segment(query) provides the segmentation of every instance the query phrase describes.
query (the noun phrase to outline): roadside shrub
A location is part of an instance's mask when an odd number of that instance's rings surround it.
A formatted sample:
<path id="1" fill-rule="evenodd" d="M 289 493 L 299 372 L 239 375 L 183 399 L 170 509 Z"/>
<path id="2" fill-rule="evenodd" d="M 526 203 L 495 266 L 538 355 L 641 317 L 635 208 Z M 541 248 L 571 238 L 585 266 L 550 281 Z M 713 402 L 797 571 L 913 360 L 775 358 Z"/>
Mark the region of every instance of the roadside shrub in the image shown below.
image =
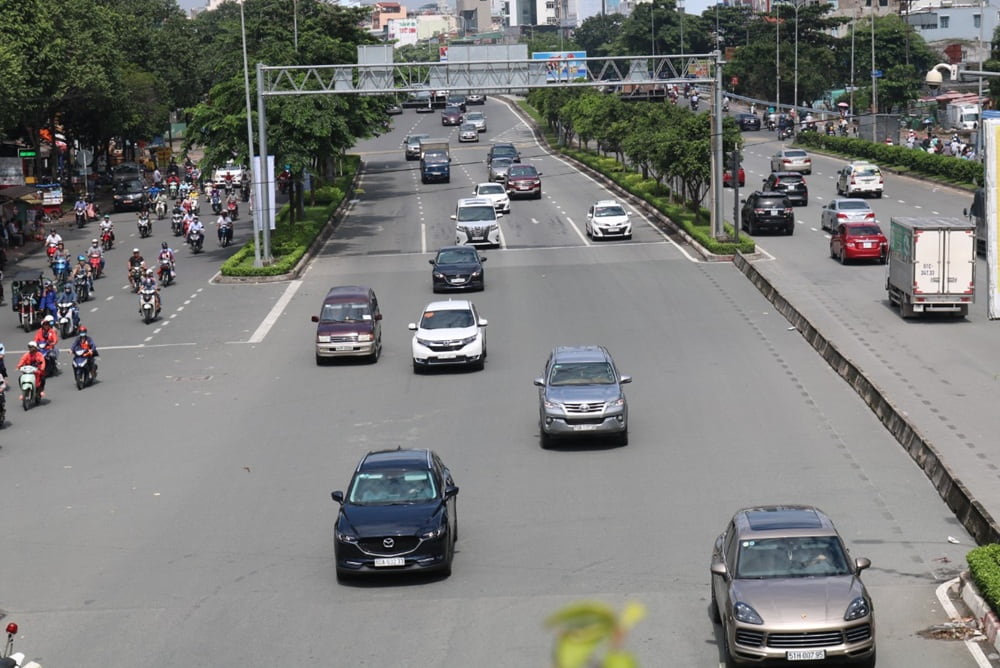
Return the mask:
<path id="1" fill-rule="evenodd" d="M 970 574 L 979 591 L 994 612 L 1000 611 L 1000 544 L 990 544 L 973 549 L 965 556 L 970 568 Z"/>

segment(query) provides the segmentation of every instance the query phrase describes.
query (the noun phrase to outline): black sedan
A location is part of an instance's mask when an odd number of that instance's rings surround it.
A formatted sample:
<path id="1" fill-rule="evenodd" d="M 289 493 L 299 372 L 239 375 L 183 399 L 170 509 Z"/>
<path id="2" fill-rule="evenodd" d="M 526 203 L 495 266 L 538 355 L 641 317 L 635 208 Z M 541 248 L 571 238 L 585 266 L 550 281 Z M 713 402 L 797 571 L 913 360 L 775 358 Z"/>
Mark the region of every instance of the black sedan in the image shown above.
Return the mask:
<path id="1" fill-rule="evenodd" d="M 437 571 L 450 576 L 457 534 L 456 498 L 459 491 L 449 471 L 437 454 L 428 449 L 397 449 L 368 452 L 356 469 L 347 492 L 334 491 L 331 498 L 341 505 L 335 527 L 335 558 L 337 579 L 364 574 L 422 570 Z"/>
<path id="2" fill-rule="evenodd" d="M 447 290 L 461 290 L 468 289 L 481 290 L 485 289 L 485 277 L 483 265 L 487 258 L 481 257 L 475 247 L 469 246 L 458 245 L 445 247 L 440 249 L 434 259 L 428 260 L 432 267 L 432 285 L 434 293 Z"/>
<path id="3" fill-rule="evenodd" d="M 133 210 L 141 210 L 146 206 L 147 198 L 147 192 L 144 183 L 140 180 L 130 180 L 119 183 L 115 186 L 113 194 L 113 205 L 114 211 Z"/>
<path id="4" fill-rule="evenodd" d="M 738 126 L 741 131 L 750 130 L 761 130 L 761 121 L 759 117 L 753 114 L 747 113 L 738 113 L 735 118 Z"/>
<path id="5" fill-rule="evenodd" d="M 764 185 L 764 190 L 785 193 L 793 205 L 808 206 L 808 189 L 805 178 L 800 172 L 780 171 L 775 171 L 770 174 L 768 178 L 763 181 Z"/>

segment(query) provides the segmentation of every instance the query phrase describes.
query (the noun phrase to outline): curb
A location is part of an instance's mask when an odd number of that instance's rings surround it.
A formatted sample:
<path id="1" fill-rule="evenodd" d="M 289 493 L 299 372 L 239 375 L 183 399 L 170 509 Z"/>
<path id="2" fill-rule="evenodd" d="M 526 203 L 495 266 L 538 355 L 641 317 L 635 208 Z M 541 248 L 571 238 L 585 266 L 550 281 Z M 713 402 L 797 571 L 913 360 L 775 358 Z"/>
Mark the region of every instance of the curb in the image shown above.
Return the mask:
<path id="1" fill-rule="evenodd" d="M 1000 619 L 984 599 L 973 581 L 968 571 L 964 571 L 960 574 L 959 591 L 962 599 L 973 615 L 991 647 L 1000 652 Z"/>
<path id="2" fill-rule="evenodd" d="M 220 272 L 212 279 L 212 283 L 223 284 L 254 284 L 282 282 L 298 279 L 336 229 L 354 200 L 354 196 L 365 170 L 365 163 L 363 159 L 341 202 L 331 214 L 327 222 L 322 229 L 290 272 L 283 274 L 263 276 L 223 276 Z"/>

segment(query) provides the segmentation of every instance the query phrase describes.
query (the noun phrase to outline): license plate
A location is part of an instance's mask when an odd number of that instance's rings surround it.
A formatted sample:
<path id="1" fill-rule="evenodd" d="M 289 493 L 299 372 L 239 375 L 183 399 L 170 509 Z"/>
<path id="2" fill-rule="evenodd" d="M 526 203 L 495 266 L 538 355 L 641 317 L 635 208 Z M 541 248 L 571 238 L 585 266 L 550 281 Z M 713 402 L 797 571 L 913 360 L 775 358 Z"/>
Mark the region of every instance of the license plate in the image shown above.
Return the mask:
<path id="1" fill-rule="evenodd" d="M 459 279 L 450 279 L 450 283 L 453 284 L 462 284 L 466 282 L 465 279 Z"/>
<path id="2" fill-rule="evenodd" d="M 873 248 L 873 243 L 871 242 L 863 242 L 863 248 L 868 249 Z"/>
<path id="3" fill-rule="evenodd" d="M 816 650 L 791 650 L 786 652 L 786 659 L 789 661 L 798 661 L 821 660 L 825 659 L 825 650 L 818 649 Z"/>
<path id="4" fill-rule="evenodd" d="M 590 431 L 598 429 L 598 425 L 592 424 L 583 424 L 581 425 L 576 425 L 574 430 L 581 431 Z"/>
<path id="5" fill-rule="evenodd" d="M 334 346 L 334 350 L 339 351 L 350 351 L 354 349 L 354 347 L 353 346 L 343 345 L 336 345 L 338 346 Z"/>
<path id="6" fill-rule="evenodd" d="M 394 558 L 378 558 L 374 560 L 374 565 L 376 568 L 383 567 L 397 567 L 405 565 L 405 559 L 401 557 Z"/>
<path id="7" fill-rule="evenodd" d="M 771 215 L 777 216 L 781 214 L 781 210 L 777 209 L 772 209 L 771 211 Z"/>

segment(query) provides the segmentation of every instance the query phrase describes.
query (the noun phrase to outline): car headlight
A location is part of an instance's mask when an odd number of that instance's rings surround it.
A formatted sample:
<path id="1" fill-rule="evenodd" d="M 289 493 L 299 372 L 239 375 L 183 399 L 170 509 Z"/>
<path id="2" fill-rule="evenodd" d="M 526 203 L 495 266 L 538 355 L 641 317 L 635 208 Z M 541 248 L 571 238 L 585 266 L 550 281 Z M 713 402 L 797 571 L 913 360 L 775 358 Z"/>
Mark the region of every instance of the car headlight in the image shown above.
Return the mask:
<path id="1" fill-rule="evenodd" d="M 445 278 L 444 274 L 438 271 L 434 271 L 436 272 L 433 272 L 433 278 L 442 280 Z"/>
<path id="2" fill-rule="evenodd" d="M 429 347 L 432 343 L 432 341 L 424 339 L 418 337 L 417 339 L 416 337 L 416 342 L 420 345 L 425 347 Z"/>
<path id="3" fill-rule="evenodd" d="M 626 400 L 622 397 L 616 398 L 618 399 L 611 400 L 607 402 L 607 406 L 612 408 L 624 406 Z"/>
<path id="4" fill-rule="evenodd" d="M 545 399 L 543 401 L 543 406 L 547 409 L 555 410 L 559 410 L 559 411 L 563 410 L 563 405 L 559 402 L 554 401 Z"/>
<path id="5" fill-rule="evenodd" d="M 472 271 L 471 277 L 474 278 L 479 278 L 482 274 L 482 270 L 478 270 L 473 272 Z"/>
<path id="6" fill-rule="evenodd" d="M 335 534 L 336 539 L 341 542 L 352 543 L 358 543 L 358 538 L 352 534 L 337 530 Z"/>
<path id="7" fill-rule="evenodd" d="M 458 345 L 465 346 L 471 344 L 477 341 L 479 335 L 474 335 L 458 341 Z"/>
<path id="8" fill-rule="evenodd" d="M 498 224 L 491 224 L 489 230 L 490 232 L 494 232 L 499 230 L 499 228 Z"/>
<path id="9" fill-rule="evenodd" d="M 374 340 L 373 334 L 369 333 L 358 333 L 358 342 L 370 342 Z"/>
<path id="10" fill-rule="evenodd" d="M 438 527 L 433 529 L 427 530 L 420 534 L 420 538 L 423 540 L 432 540 L 440 538 L 445 534 L 446 528 L 444 525 Z"/>
<path id="11" fill-rule="evenodd" d="M 750 606 L 742 602 L 736 601 L 733 606 L 735 620 L 745 623 L 759 625 L 764 623 L 762 619 L 756 611 Z"/>
<path id="12" fill-rule="evenodd" d="M 331 336 L 327 335 L 318 335 L 317 338 L 317 342 L 320 343 L 329 343 L 331 340 Z"/>
<path id="13" fill-rule="evenodd" d="M 853 599 L 848 607 L 844 616 L 844 621 L 850 621 L 870 615 L 871 610 L 867 600 L 863 596 Z"/>

